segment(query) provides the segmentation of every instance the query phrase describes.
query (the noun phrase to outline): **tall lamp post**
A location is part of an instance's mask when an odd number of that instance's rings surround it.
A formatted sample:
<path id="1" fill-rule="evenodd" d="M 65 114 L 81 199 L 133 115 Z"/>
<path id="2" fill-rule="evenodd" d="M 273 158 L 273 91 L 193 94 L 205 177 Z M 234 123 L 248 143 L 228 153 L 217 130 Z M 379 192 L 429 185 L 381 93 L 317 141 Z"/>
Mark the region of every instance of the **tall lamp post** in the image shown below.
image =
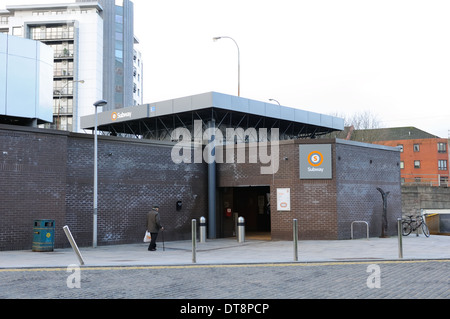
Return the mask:
<path id="1" fill-rule="evenodd" d="M 99 106 L 103 106 L 107 104 L 107 101 L 103 100 L 99 100 L 93 104 L 95 108 L 95 118 L 94 141 L 94 193 L 93 216 L 93 247 L 96 248 L 97 246 L 97 204 L 98 182 L 97 161 L 97 148 L 98 142 L 97 137 L 98 115 L 98 110 L 97 110 Z"/>
<path id="2" fill-rule="evenodd" d="M 213 41 L 216 41 L 224 38 L 231 39 L 236 45 L 238 52 L 238 96 L 240 96 L 240 51 L 239 47 L 237 43 L 233 38 L 226 36 L 218 36 L 220 37 L 215 37 L 214 36 Z"/>

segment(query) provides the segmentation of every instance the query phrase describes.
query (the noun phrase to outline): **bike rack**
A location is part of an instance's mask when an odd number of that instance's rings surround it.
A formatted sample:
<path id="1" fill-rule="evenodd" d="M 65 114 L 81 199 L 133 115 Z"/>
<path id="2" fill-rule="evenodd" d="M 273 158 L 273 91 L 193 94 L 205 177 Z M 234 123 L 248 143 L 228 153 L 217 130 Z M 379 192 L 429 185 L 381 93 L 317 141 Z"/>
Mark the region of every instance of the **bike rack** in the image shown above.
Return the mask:
<path id="1" fill-rule="evenodd" d="M 366 224 L 367 238 L 368 240 L 369 238 L 369 226 L 367 222 L 363 221 L 353 221 L 351 224 L 351 239 L 353 239 L 353 224 L 356 223 L 362 223 Z"/>

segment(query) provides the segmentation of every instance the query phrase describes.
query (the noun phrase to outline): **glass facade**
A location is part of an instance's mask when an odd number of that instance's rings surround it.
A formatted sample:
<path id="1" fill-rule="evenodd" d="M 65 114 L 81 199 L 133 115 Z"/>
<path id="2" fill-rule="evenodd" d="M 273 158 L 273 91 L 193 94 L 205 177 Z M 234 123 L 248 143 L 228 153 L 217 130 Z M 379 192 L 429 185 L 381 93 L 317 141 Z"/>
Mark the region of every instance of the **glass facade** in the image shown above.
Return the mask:
<path id="1" fill-rule="evenodd" d="M 134 65 L 133 54 L 135 43 L 133 20 L 134 20 L 134 5 L 132 1 L 128 0 L 97 0 L 103 10 L 102 16 L 104 23 L 104 59 L 103 70 L 104 74 L 103 83 L 103 99 L 107 100 L 108 104 L 103 109 L 103 111 L 109 111 L 134 105 L 135 96 L 133 84 L 134 83 L 133 70 Z M 76 0 L 77 3 L 89 2 L 92 0 Z"/>
<path id="2" fill-rule="evenodd" d="M 45 40 L 58 40 L 67 39 L 74 40 L 74 26 L 72 25 L 62 24 L 64 25 L 44 26 L 38 26 L 30 27 L 30 38 L 36 40 L 40 41 Z"/>
<path id="3" fill-rule="evenodd" d="M 123 2 L 119 1 L 116 1 L 115 12 L 115 108 L 123 108 L 124 94 L 124 13 Z"/>

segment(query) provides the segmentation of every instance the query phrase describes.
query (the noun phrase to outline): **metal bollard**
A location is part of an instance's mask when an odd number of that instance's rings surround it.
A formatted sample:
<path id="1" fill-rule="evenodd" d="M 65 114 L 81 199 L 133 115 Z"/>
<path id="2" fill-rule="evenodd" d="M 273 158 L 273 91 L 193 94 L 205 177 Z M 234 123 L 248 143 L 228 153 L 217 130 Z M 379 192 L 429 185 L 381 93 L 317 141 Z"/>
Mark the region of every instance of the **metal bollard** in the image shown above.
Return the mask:
<path id="1" fill-rule="evenodd" d="M 243 243 L 245 240 L 245 219 L 243 217 L 239 217 L 237 227 L 238 225 L 238 241 L 239 243 Z"/>
<path id="2" fill-rule="evenodd" d="M 80 251 L 70 231 L 68 226 L 64 226 L 63 229 L 72 247 L 78 258 L 80 265 L 84 265 L 85 263 Z"/>
<path id="3" fill-rule="evenodd" d="M 192 221 L 192 262 L 195 263 L 196 263 L 196 239 L 197 235 L 196 226 L 196 221 L 194 218 Z"/>
<path id="4" fill-rule="evenodd" d="M 403 258 L 403 254 L 402 237 L 402 219 L 400 218 L 398 218 L 398 248 L 399 258 L 401 259 Z"/>
<path id="5" fill-rule="evenodd" d="M 205 243 L 206 241 L 206 221 L 205 217 L 201 217 L 200 220 L 199 229 L 200 227 L 200 243 Z"/>
<path id="6" fill-rule="evenodd" d="M 298 221 L 299 220 L 295 219 L 293 221 L 293 232 L 294 250 L 294 261 L 298 261 Z"/>

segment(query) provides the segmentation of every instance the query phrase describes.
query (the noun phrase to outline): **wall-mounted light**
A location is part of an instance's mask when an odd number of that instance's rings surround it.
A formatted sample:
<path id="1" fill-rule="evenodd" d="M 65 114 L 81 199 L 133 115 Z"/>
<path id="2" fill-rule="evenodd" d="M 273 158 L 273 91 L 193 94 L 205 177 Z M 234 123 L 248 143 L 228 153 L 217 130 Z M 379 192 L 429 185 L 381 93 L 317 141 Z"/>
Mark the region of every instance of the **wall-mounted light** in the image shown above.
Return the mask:
<path id="1" fill-rule="evenodd" d="M 182 201 L 180 200 L 176 202 L 176 210 L 179 211 L 182 209 Z"/>

